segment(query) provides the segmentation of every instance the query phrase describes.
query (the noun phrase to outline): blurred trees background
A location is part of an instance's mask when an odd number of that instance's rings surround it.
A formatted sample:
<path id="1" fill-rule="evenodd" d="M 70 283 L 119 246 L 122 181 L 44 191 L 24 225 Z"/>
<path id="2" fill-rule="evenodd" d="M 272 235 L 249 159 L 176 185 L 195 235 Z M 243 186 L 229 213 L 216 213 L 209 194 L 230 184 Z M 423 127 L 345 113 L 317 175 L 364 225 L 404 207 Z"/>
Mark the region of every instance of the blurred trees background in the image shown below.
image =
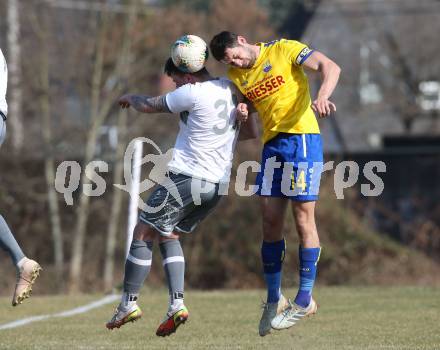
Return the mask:
<path id="1" fill-rule="evenodd" d="M 30 0 L 18 3 L 20 29 L 15 40 L 19 43 L 21 78 L 17 87 L 10 83 L 9 99 L 18 88 L 22 94 L 23 143 L 18 149 L 15 142 L 17 135 L 12 127 L 8 132 L 8 139 L 0 152 L 0 211 L 8 221 L 27 254 L 38 259 L 44 267 L 40 289 L 49 293 L 108 290 L 120 283 L 123 272 L 128 195 L 111 184 L 122 184 L 122 162 L 126 146 L 134 137 L 145 136 L 155 141 L 164 153 L 173 145 L 178 128 L 176 116 L 167 115 L 144 115 L 120 110 L 116 103 L 118 97 L 127 91 L 155 95 L 173 88 L 172 82 L 161 73 L 172 42 L 184 33 L 198 34 L 208 42 L 213 35 L 225 28 L 243 34 L 251 41 L 268 41 L 283 35 L 299 39 L 320 2 L 263 0 L 175 1 L 171 0 L 151 1 L 132 0 L 120 1 L 82 1 Z M 370 229 L 368 221 L 341 201 L 337 201 L 332 190 L 333 184 L 329 175 L 323 179 L 322 197 L 318 207 L 318 223 L 324 248 L 320 268 L 320 283 L 438 283 L 439 264 L 419 252 L 395 242 Z M 232 180 L 228 197 L 224 198 L 218 208 L 194 234 L 184 237 L 183 242 L 187 263 L 187 285 L 199 288 L 238 288 L 262 286 L 260 259 L 260 222 L 257 198 L 237 197 Z M 56 168 L 65 159 L 79 162 L 82 170 L 79 189 L 74 193 L 74 206 L 66 205 L 63 196 L 54 190 Z M 107 187 L 103 195 L 95 198 L 84 195 L 83 188 L 91 185 L 92 169 L 85 166 L 95 160 L 103 160 L 109 164 L 108 171 L 99 173 L 105 178 Z M 285 280 L 288 285 L 296 283 L 296 255 L 297 245 L 293 222 L 291 216 L 285 229 L 288 243 Z M 246 160 L 259 160 L 261 145 L 259 141 L 249 141 L 239 145 L 234 167 Z M 15 276 L 8 258 L 0 254 L 1 291 L 8 294 Z M 0 23 L 0 46 L 8 59 L 11 48 L 6 39 L 11 27 L 3 19 Z M 149 283 L 160 284 L 163 277 L 157 253 Z M 216 75 L 225 75 L 225 67 L 210 59 L 207 67 Z M 9 13 L 11 0 L 1 0 L 0 13 Z M 148 177 L 149 168 L 144 167 L 142 177 Z M 290 25 L 296 19 L 302 19 L 294 28 Z M 10 121 L 16 117 L 11 109 Z M 143 153 L 154 152 L 147 148 Z"/>

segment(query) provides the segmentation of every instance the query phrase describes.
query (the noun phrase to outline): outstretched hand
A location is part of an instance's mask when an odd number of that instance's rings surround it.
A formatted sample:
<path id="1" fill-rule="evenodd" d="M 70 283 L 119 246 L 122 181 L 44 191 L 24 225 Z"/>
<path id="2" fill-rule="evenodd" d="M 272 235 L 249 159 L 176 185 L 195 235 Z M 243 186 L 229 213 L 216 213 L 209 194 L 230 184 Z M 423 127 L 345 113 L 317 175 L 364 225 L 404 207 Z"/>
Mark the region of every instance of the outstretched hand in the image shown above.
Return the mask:
<path id="1" fill-rule="evenodd" d="M 320 117 L 326 117 L 330 115 L 332 111 L 336 113 L 336 105 L 332 102 L 329 100 L 325 98 L 319 98 L 319 97 L 315 100 L 314 100 L 311 106 L 311 107 L 315 113 L 316 112 L 319 116 Z"/>

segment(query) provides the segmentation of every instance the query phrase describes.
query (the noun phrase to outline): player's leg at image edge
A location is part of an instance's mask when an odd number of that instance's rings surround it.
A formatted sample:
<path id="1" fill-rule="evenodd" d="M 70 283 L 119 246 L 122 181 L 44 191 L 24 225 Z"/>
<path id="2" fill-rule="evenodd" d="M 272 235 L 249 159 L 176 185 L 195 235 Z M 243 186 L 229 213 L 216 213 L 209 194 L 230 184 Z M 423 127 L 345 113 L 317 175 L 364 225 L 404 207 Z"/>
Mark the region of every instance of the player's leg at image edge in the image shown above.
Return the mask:
<path id="1" fill-rule="evenodd" d="M 26 299 L 30 297 L 32 292 L 32 287 L 36 280 L 39 276 L 42 269 L 40 265 L 35 261 L 26 257 L 17 243 L 4 218 L 0 214 L 0 246 L 9 253 L 17 270 L 17 280 L 12 300 L 12 305 L 16 306 L 22 303 Z"/>

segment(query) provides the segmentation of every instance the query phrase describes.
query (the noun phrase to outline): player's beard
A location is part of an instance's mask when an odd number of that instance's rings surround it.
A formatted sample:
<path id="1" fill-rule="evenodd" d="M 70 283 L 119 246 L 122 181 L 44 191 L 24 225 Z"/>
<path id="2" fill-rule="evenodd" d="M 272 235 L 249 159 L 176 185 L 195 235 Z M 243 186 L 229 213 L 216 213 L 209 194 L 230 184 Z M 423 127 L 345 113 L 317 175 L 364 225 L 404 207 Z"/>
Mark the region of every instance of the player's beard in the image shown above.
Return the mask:
<path id="1" fill-rule="evenodd" d="M 248 69 L 252 68 L 256 61 L 257 56 L 256 55 L 254 51 L 251 48 L 247 47 L 245 48 L 249 58 L 249 60 L 248 64 L 244 67 L 242 67 Z"/>

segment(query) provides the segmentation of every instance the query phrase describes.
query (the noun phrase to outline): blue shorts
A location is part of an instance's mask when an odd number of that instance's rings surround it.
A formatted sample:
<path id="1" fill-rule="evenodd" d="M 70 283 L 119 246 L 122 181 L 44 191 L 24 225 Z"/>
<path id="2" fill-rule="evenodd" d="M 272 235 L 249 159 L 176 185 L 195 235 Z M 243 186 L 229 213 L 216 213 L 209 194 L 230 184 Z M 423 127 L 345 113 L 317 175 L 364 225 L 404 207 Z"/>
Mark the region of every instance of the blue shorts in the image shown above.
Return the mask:
<path id="1" fill-rule="evenodd" d="M 297 134 L 279 133 L 277 136 L 267 142 L 264 146 L 262 154 L 261 171 L 257 174 L 256 184 L 258 188 L 257 194 L 261 196 L 282 197 L 298 201 L 314 201 L 318 199 L 320 180 L 323 167 L 323 156 L 321 134 Z"/>

